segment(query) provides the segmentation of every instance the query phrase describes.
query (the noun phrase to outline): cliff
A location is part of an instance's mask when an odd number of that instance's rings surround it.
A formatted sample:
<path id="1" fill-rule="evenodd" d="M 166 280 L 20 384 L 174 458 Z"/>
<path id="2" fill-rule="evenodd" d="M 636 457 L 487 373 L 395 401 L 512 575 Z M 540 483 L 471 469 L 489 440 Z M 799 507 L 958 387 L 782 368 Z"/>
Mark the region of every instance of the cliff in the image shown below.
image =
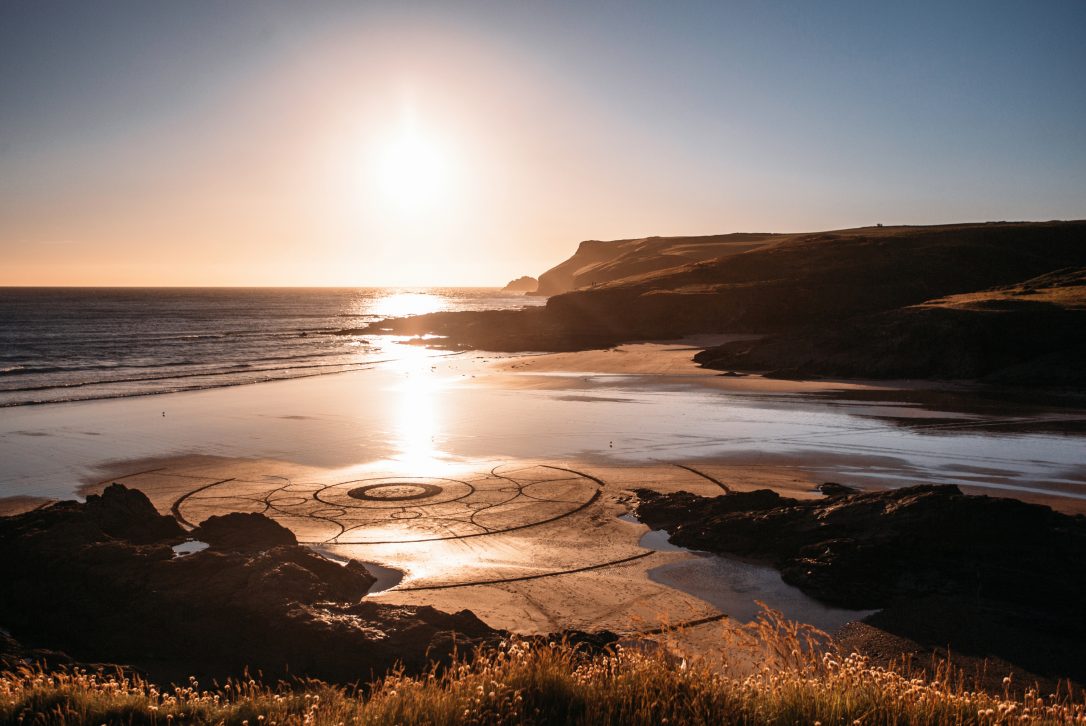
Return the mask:
<path id="1" fill-rule="evenodd" d="M 703 353 L 697 360 L 710 367 L 777 372 L 785 376 L 981 378 L 1014 385 L 1080 386 L 1082 350 L 1081 270 L 1086 267 L 1086 221 L 966 224 L 913 227 L 873 227 L 805 234 L 721 236 L 733 242 L 725 255 L 673 268 L 671 255 L 643 263 L 655 271 L 635 272 L 633 244 L 622 257 L 605 257 L 625 243 L 587 243 L 549 279 L 579 284 L 595 278 L 593 286 L 550 297 L 543 309 L 438 314 L 379 322 L 360 332 L 445 336 L 438 345 L 507 351 L 584 349 L 637 340 L 670 339 L 701 333 L 754 333 L 769 336 L 758 342 L 737 343 Z M 627 274 L 611 281 L 590 277 L 603 270 Z"/>
<path id="2" fill-rule="evenodd" d="M 540 275 L 536 295 L 550 296 L 613 282 L 632 277 L 681 267 L 695 262 L 726 257 L 758 248 L 772 242 L 776 236 L 768 234 L 728 234 L 724 235 L 676 237 L 653 237 L 607 241 L 592 240 L 581 242 L 573 256 Z"/>
<path id="3" fill-rule="evenodd" d="M 511 293 L 530 294 L 535 292 L 538 286 L 538 280 L 529 276 L 523 276 L 509 282 L 502 290 L 503 293 Z"/>

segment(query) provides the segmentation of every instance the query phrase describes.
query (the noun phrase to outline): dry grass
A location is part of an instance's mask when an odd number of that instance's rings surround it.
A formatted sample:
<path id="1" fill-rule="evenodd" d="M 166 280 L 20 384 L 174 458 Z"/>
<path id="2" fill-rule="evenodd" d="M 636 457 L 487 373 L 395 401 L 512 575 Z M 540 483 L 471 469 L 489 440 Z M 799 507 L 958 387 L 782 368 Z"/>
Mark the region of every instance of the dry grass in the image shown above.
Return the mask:
<path id="1" fill-rule="evenodd" d="M 1086 703 L 1070 692 L 1042 695 L 1031 689 L 1015 694 L 1008 679 L 1001 695 L 968 689 L 964 677 L 944 665 L 924 679 L 901 669 L 875 668 L 857 655 L 840 657 L 817 632 L 787 622 L 771 611 L 749 629 L 745 643 L 728 643 L 730 653 L 738 645 L 753 649 L 738 660 L 748 663 L 755 652 L 760 666 L 740 676 L 728 661 L 687 663 L 664 649 L 637 642 L 593 655 L 561 643 L 511 641 L 414 678 L 397 671 L 359 691 L 311 681 L 267 687 L 250 680 L 208 690 L 192 679 L 187 686 L 162 689 L 137 677 L 82 672 L 50 672 L 29 668 L 0 674 L 0 722 L 31 724 L 176 724 L 185 723 L 266 726 L 285 724 L 670 724 L 859 724 L 1086 723 Z"/>

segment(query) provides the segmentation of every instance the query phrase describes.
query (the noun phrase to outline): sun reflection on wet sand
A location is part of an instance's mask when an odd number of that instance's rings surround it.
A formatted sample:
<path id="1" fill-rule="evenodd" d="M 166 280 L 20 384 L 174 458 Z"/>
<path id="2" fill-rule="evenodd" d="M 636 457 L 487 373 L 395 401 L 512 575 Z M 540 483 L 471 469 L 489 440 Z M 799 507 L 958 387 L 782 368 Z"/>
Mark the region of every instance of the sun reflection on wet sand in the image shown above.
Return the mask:
<path id="1" fill-rule="evenodd" d="M 526 547 L 519 549 L 507 542 L 497 541 L 452 540 L 401 543 L 382 545 L 334 545 L 329 548 L 344 556 L 374 561 L 406 572 L 404 583 L 410 585 L 419 581 L 467 581 L 484 577 L 476 572 L 484 572 L 486 577 L 501 577 L 501 569 L 520 571 L 525 565 L 525 554 L 531 550 Z M 403 531 L 387 528 L 388 537 L 403 537 Z M 367 530 L 367 536 L 378 536 L 382 529 Z"/>
<path id="2" fill-rule="evenodd" d="M 408 348 L 400 359 L 387 365 L 397 373 L 398 381 L 391 389 L 394 393 L 391 403 L 389 429 L 391 442 L 396 451 L 390 459 L 395 468 L 414 473 L 422 471 L 439 472 L 449 457 L 436 444 L 443 431 L 440 397 L 444 384 L 434 369 L 428 350 Z"/>

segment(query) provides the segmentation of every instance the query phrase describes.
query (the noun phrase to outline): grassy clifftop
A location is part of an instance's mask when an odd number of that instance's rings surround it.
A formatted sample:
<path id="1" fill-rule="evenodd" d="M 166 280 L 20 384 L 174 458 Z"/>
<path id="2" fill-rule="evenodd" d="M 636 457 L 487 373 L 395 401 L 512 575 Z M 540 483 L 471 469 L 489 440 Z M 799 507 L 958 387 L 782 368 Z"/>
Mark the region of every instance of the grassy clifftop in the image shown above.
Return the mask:
<path id="1" fill-rule="evenodd" d="M 775 332 L 811 325 L 834 324 L 848 318 L 916 304 L 939 297 L 1013 284 L 1063 268 L 1086 266 L 1086 222 L 1056 222 L 953 225 L 926 227 L 871 228 L 789 236 L 770 246 L 653 275 L 628 278 L 596 289 L 576 291 L 549 299 L 547 314 L 569 330 L 596 329 L 628 337 L 656 338 L 693 333 L 728 332 Z"/>
<path id="2" fill-rule="evenodd" d="M 592 240 L 581 242 L 574 255 L 541 274 L 535 294 L 549 296 L 678 268 L 700 261 L 723 258 L 769 245 L 781 239 L 783 235 L 738 233 L 709 236 L 655 237 L 606 241 Z"/>

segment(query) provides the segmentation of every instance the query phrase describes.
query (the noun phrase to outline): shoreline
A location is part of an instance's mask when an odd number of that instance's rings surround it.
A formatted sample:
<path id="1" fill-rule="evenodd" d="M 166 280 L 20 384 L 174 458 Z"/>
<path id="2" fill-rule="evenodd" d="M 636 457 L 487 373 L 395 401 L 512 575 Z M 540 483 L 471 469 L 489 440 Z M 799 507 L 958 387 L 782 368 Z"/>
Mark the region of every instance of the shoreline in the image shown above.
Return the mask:
<path id="1" fill-rule="evenodd" d="M 692 341 L 672 341 L 577 353 L 432 355 L 423 351 L 357 371 L 206 390 L 55 405 L 11 407 L 0 429 L 0 451 L 10 463 L 0 496 L 70 497 L 76 480 L 87 482 L 114 461 L 123 472 L 132 460 L 196 454 L 261 457 L 327 467 L 386 462 L 400 468 L 445 467 L 482 458 L 563 459 L 601 465 L 649 464 L 657 460 L 698 462 L 739 472 L 745 467 L 784 466 L 867 488 L 925 481 L 946 481 L 978 491 L 988 482 L 994 494 L 1011 492 L 1033 501 L 1086 487 L 1086 464 L 1069 448 L 1086 420 L 1086 410 L 1002 406 L 963 390 L 930 392 L 925 386 L 895 387 L 867 382 L 785 382 L 753 376 L 731 378 L 699 367 L 690 359 Z M 1056 506 L 1080 508 L 1069 496 Z"/>
<path id="2" fill-rule="evenodd" d="M 264 512 L 336 561 L 355 559 L 402 573 L 402 579 L 365 599 L 381 606 L 430 606 L 449 613 L 468 608 L 490 627 L 535 635 L 567 630 L 657 633 L 668 625 L 683 624 L 674 647 L 692 654 L 712 652 L 743 609 L 735 598 L 771 596 L 802 621 L 802 601 L 788 585 L 760 586 L 780 576 L 687 551 L 646 548 L 644 526 L 619 519 L 635 509 L 637 488 L 712 496 L 767 488 L 798 500 L 820 500 L 819 484 L 832 481 L 872 491 L 919 483 L 955 483 L 965 491 L 1002 497 L 1022 482 L 1041 482 L 1038 492 L 1014 491 L 1014 498 L 1086 514 L 1086 475 L 1071 436 L 967 430 L 1004 415 L 927 408 L 914 400 L 894 402 L 895 388 L 806 382 L 798 389 L 759 377 L 723 378 L 692 363 L 689 343 L 668 342 L 573 354 L 416 356 L 341 375 L 151 397 L 21 409 L 0 432 L 0 444 L 23 452 L 25 470 L 42 478 L 46 452 L 54 466 L 71 460 L 77 485 L 56 497 L 96 494 L 114 480 L 147 493 L 158 512 L 192 524 L 225 512 Z M 0 500 L 0 511 L 31 508 L 41 502 L 20 493 Z M 385 503 L 349 494 L 374 487 L 407 499 Z M 824 400 L 839 393 L 872 395 L 877 401 Z"/>
<path id="3" fill-rule="evenodd" d="M 565 631 L 612 631 L 621 637 L 654 636 L 668 630 L 667 646 L 689 656 L 705 656 L 718 652 L 723 639 L 758 612 L 755 600 L 762 601 L 788 618 L 847 635 L 852 643 L 876 649 L 892 641 L 901 653 L 921 645 L 895 634 L 893 620 L 859 622 L 875 611 L 852 611 L 813 599 L 782 579 L 779 570 L 743 557 L 690 550 L 657 536 L 650 523 L 630 519 L 646 489 L 664 496 L 685 492 L 709 498 L 767 489 L 811 505 L 828 499 L 818 488 L 821 478 L 783 467 L 743 468 L 670 463 L 651 466 L 609 466 L 570 461 L 476 461 L 442 473 L 443 478 L 409 476 L 372 466 L 325 470 L 260 459 L 223 460 L 205 456 L 178 458 L 149 469 L 109 477 L 80 489 L 84 496 L 102 492 L 112 480 L 145 493 L 158 512 L 192 524 L 230 512 L 260 512 L 288 528 L 309 549 L 340 565 L 352 559 L 374 565 L 387 584 L 364 599 L 376 605 L 398 607 L 430 606 L 444 612 L 470 611 L 490 627 L 529 636 Z M 367 490 L 383 488 L 405 501 L 351 498 L 360 484 Z M 444 491 L 406 495 L 402 489 L 429 485 Z M 457 518 L 457 510 L 470 515 L 470 520 Z M 511 483 L 520 494 L 506 495 Z"/>

